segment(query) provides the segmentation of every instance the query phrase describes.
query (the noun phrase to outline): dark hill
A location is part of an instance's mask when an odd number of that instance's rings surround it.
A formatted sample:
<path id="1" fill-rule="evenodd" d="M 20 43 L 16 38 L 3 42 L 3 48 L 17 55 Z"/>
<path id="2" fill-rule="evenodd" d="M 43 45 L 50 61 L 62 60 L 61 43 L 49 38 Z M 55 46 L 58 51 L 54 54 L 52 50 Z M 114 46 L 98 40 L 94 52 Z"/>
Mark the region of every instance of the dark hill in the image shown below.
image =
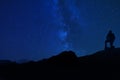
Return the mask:
<path id="1" fill-rule="evenodd" d="M 28 79 L 41 80 L 58 80 L 58 79 L 62 80 L 66 79 L 71 80 L 89 80 L 87 79 L 94 80 L 105 80 L 103 79 L 112 80 L 119 80 L 120 78 L 119 76 L 120 72 L 120 48 L 116 48 L 114 49 L 110 49 L 99 51 L 97 52 L 92 55 L 90 55 L 82 57 L 77 57 L 74 52 L 70 51 L 65 51 L 55 56 L 51 57 L 48 59 L 46 59 L 36 62 L 31 61 L 27 63 L 21 64 L 13 63 L 5 65 L 0 65 L 0 79 L 2 75 L 2 79 L 3 78 L 7 80 L 24 80 Z"/>
<path id="2" fill-rule="evenodd" d="M 38 62 L 41 63 L 42 63 L 50 65 L 66 66 L 78 66 L 82 64 L 94 64 L 92 63 L 99 64 L 119 64 L 120 62 L 120 48 L 114 48 L 112 49 L 102 50 L 95 53 L 94 54 L 81 57 L 77 57 L 73 51 L 65 51 L 61 53 L 58 55 L 52 57 L 48 59 L 41 61 Z"/>
<path id="3" fill-rule="evenodd" d="M 78 63 L 78 59 L 74 52 L 72 51 L 65 51 L 63 52 L 58 55 L 52 57 L 47 60 L 46 63 L 50 65 L 63 66 L 70 66 L 74 65 Z"/>
<path id="4" fill-rule="evenodd" d="M 99 51 L 97 52 L 92 55 L 84 56 L 85 57 L 80 57 L 78 58 L 80 62 L 84 62 L 91 63 L 91 62 L 96 63 L 102 63 L 109 64 L 107 63 L 112 64 L 119 64 L 120 62 L 120 48 L 112 48 L 114 49 L 110 49 Z"/>

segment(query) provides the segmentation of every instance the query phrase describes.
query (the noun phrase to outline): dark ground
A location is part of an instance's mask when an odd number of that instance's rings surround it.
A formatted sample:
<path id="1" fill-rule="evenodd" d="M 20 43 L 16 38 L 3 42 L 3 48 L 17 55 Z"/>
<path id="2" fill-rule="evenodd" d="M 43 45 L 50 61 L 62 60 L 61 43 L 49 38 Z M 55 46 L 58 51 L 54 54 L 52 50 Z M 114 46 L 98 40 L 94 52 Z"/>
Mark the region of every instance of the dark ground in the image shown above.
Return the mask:
<path id="1" fill-rule="evenodd" d="M 97 52 L 95 54 L 87 56 L 81 57 L 77 57 L 74 52 L 70 51 L 67 51 L 63 52 L 56 56 L 54 56 L 48 59 L 46 59 L 36 62 L 31 61 L 26 63 L 20 64 L 13 62 L 9 62 L 9 61 L 5 63 L 1 63 L 0 68 L 0 80 L 120 80 L 120 48 L 116 48 L 114 49 L 110 49 Z"/>

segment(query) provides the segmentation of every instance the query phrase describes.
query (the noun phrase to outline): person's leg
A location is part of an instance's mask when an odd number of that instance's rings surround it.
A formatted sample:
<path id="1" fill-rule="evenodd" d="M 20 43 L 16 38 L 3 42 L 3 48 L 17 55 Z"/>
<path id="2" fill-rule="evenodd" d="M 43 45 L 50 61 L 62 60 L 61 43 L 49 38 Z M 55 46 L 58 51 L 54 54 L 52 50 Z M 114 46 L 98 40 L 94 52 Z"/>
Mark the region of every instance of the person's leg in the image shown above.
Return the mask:
<path id="1" fill-rule="evenodd" d="M 113 44 L 112 40 L 110 43 L 110 47 L 112 48 Z"/>
<path id="2" fill-rule="evenodd" d="M 110 42 L 110 47 L 113 48 L 114 48 L 113 43 L 113 41 Z"/>
<path id="3" fill-rule="evenodd" d="M 107 49 L 107 45 L 108 41 L 106 39 L 105 44 L 105 49 Z"/>

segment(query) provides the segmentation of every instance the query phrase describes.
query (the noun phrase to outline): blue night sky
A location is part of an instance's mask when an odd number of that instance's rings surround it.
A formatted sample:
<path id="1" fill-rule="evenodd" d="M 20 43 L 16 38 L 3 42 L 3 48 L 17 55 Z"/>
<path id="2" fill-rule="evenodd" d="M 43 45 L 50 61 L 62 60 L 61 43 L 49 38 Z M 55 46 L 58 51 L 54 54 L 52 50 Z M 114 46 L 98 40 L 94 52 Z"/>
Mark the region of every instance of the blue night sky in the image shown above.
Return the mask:
<path id="1" fill-rule="evenodd" d="M 0 0 L 0 59 L 19 60 L 38 60 L 56 55 L 65 50 L 72 50 L 76 52 L 77 56 L 82 56 L 91 54 L 99 50 L 105 49 L 104 48 L 104 43 L 105 37 L 109 30 L 110 29 L 112 29 L 116 36 L 115 46 L 120 48 L 120 0 Z"/>

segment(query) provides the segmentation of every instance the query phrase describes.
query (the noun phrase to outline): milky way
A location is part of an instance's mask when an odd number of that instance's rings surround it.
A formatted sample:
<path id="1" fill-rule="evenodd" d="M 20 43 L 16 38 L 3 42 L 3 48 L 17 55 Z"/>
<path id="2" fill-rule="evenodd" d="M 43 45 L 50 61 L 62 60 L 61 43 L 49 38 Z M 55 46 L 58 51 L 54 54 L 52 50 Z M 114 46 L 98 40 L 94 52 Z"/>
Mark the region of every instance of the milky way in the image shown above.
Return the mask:
<path id="1" fill-rule="evenodd" d="M 67 1 L 63 0 L 54 0 L 58 3 L 56 3 L 57 10 L 57 14 L 59 14 L 61 23 L 62 25 L 60 26 L 63 26 L 63 30 L 61 30 L 60 34 L 60 38 L 65 38 L 60 40 L 63 40 L 64 44 L 66 50 L 72 50 L 79 51 L 80 54 L 80 49 L 81 51 L 80 47 L 77 46 L 80 46 L 79 42 L 79 38 L 82 32 L 83 32 L 83 27 L 84 29 L 83 23 L 79 22 L 82 20 L 82 17 L 80 17 L 80 12 L 75 4 L 76 2 L 75 0 L 71 0 Z M 76 44 L 75 42 L 76 40 Z"/>
<path id="2" fill-rule="evenodd" d="M 0 0 L 0 12 L 1 10 L 0 17 L 0 59 L 21 60 L 21 59 L 26 60 L 39 60 L 44 58 L 48 58 L 54 55 L 56 55 L 65 50 L 72 50 L 76 52 L 77 56 L 82 56 L 91 54 L 95 52 L 104 48 L 104 44 L 105 36 L 109 30 L 110 29 L 112 29 L 116 36 L 115 45 L 115 46 L 119 47 L 120 45 L 120 23 L 120 0 Z"/>

